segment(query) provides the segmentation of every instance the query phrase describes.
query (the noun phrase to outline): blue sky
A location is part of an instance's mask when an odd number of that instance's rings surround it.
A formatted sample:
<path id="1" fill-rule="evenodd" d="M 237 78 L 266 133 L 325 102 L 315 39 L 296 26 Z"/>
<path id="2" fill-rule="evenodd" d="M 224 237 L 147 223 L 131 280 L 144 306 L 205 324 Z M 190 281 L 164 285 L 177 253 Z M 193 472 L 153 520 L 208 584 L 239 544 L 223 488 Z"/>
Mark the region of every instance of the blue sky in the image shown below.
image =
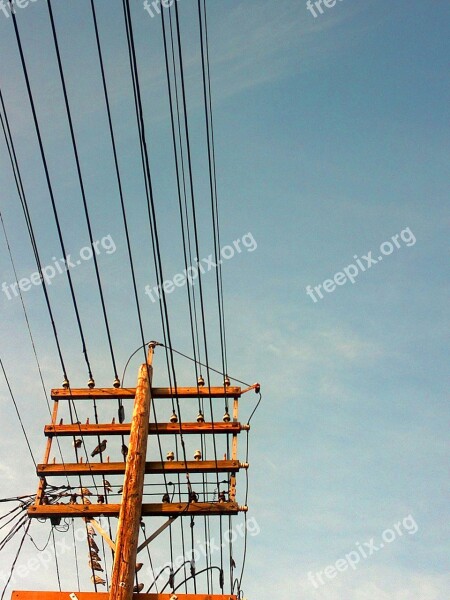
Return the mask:
<path id="1" fill-rule="evenodd" d="M 250 538 L 244 587 L 247 599 L 293 592 L 305 600 L 444 600 L 448 597 L 448 349 L 449 41 L 450 6 L 443 2 L 341 1 L 314 19 L 303 0 L 208 1 L 212 87 L 222 242 L 226 246 L 250 233 L 257 246 L 223 262 L 229 372 L 241 380 L 262 382 L 263 402 L 252 422 L 249 515 L 257 520 L 261 533 Z M 140 341 L 95 49 L 89 3 L 58 0 L 54 6 L 95 239 L 112 236 L 116 250 L 98 254 L 120 371 Z M 16 11 L 68 251 L 75 257 L 88 241 L 55 62 L 45 0 Z M 96 2 L 133 241 L 146 338 L 162 339 L 158 307 L 144 294 L 144 285 L 156 285 L 147 225 L 142 216 L 145 207 L 120 2 Z M 160 24 L 135 0 L 132 4 L 165 276 L 169 278 L 183 271 Z M 61 256 L 10 18 L 0 13 L 0 80 L 44 265 Z M 1 293 L 0 352 L 37 458 L 43 453 L 46 409 L 19 300 Z M 193 0 L 178 0 L 185 44 L 186 80 L 202 258 L 212 251 L 196 10 Z M 1 411 L 0 462 L 2 497 L 35 491 L 37 480 L 3 378 L 0 382 Z M 72 271 L 97 384 L 107 386 L 113 382 L 91 260 L 83 262 Z M 0 204 L 20 278 L 36 271 L 3 138 L 0 142 Z M 87 379 L 65 276 L 56 276 L 49 289 L 72 385 L 84 386 Z M 60 386 L 61 373 L 41 289 L 34 285 L 24 296 L 47 388 Z M 317 574 L 372 538 L 379 544 L 383 533 L 411 515 L 417 525 L 371 556 L 314 586 L 307 573 Z M 392 242 L 392 252 L 365 271 L 314 301 L 305 291 L 333 278 L 370 252 L 378 260 L 382 243 Z M 175 349 L 191 352 L 185 290 L 179 289 L 168 295 Z M 220 365 L 214 298 L 215 274 L 204 276 L 212 364 Z M 15 282 L 2 233 L 0 241 L 1 282 Z M 42 572 L 19 582 L 23 588 L 57 588 Z M 193 379 L 189 364 L 179 361 L 179 381 Z M 155 377 L 165 385 L 163 353 L 157 359 Z M 249 416 L 256 396 L 242 399 L 244 418 Z M 2 552 L 2 568 L 14 559 L 13 545 Z M 126 376 L 131 386 L 140 359 L 136 356 Z M 47 538 L 36 527 L 36 540 Z M 24 556 L 33 556 L 30 543 Z"/>

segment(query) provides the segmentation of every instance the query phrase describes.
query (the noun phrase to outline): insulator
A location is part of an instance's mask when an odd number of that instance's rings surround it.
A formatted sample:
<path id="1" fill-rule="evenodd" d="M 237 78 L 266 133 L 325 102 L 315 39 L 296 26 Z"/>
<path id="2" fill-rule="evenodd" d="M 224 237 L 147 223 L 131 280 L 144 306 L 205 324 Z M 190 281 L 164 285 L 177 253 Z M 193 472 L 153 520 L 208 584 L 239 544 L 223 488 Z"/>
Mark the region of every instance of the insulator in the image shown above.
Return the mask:
<path id="1" fill-rule="evenodd" d="M 200 423 L 206 422 L 205 421 L 204 416 L 202 412 L 200 411 L 198 414 L 197 418 L 197 422 Z"/>
<path id="2" fill-rule="evenodd" d="M 92 377 L 88 380 L 87 387 L 91 389 L 95 387 L 95 382 L 93 378 Z"/>
<path id="3" fill-rule="evenodd" d="M 194 454 L 194 460 L 199 461 L 201 460 L 202 456 L 202 454 L 200 450 L 196 450 Z"/>
<path id="4" fill-rule="evenodd" d="M 169 451 L 169 453 L 168 451 L 166 457 L 168 461 L 173 461 L 174 459 L 174 453 L 173 451 Z"/>
<path id="5" fill-rule="evenodd" d="M 255 393 L 259 393 L 260 391 L 261 386 L 260 385 L 259 383 L 256 383 L 254 384 L 255 388 Z"/>
<path id="6" fill-rule="evenodd" d="M 113 385 L 114 388 L 119 388 L 121 384 L 120 381 L 118 377 L 117 376 L 114 380 Z"/>
<path id="7" fill-rule="evenodd" d="M 64 389 L 68 389 L 70 384 L 69 383 L 68 379 L 66 378 L 65 378 L 62 384 L 62 386 Z"/>
<path id="8" fill-rule="evenodd" d="M 224 422 L 230 422 L 230 416 L 227 410 L 224 414 L 223 419 Z"/>
<path id="9" fill-rule="evenodd" d="M 205 384 L 205 382 L 203 376 L 200 374 L 197 381 L 199 387 L 203 387 Z"/>
<path id="10" fill-rule="evenodd" d="M 178 422 L 178 418 L 176 413 L 175 412 L 174 410 L 170 418 L 170 422 L 172 423 L 176 423 Z"/>
<path id="11" fill-rule="evenodd" d="M 228 375 L 226 375 L 224 379 L 224 387 L 226 387 L 230 386 L 230 379 Z"/>
<path id="12" fill-rule="evenodd" d="M 119 423 L 123 423 L 125 419 L 125 413 L 124 406 L 122 405 L 120 405 L 118 409 L 118 415 Z"/>

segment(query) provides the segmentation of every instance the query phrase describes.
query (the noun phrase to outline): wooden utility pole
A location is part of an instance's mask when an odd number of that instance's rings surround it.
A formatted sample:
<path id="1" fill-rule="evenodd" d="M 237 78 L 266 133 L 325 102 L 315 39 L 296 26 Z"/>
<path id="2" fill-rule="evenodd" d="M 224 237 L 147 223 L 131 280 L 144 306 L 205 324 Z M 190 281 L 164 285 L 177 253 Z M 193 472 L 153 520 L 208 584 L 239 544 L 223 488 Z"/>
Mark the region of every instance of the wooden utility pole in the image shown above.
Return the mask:
<path id="1" fill-rule="evenodd" d="M 152 388 L 153 356 L 156 343 L 150 343 L 147 362 L 139 368 L 137 388 L 73 388 L 67 387 L 51 390 L 51 397 L 54 402 L 51 424 L 45 426 L 45 434 L 48 439 L 43 463 L 36 465 L 40 481 L 35 503 L 27 511 L 30 518 L 49 518 L 55 525 L 63 518 L 81 518 L 100 534 L 115 553 L 109 592 L 37 592 L 13 591 L 13 600 L 115 600 L 174 600 L 239 600 L 235 594 L 153 594 L 133 593 L 137 556 L 178 517 L 189 516 L 235 515 L 248 509 L 236 503 L 236 474 L 249 465 L 238 460 L 238 435 L 251 427 L 238 421 L 238 402 L 242 395 L 252 389 L 259 392 L 259 383 L 242 390 L 224 383 L 223 387 L 180 387 Z M 165 473 L 170 474 L 193 473 L 227 473 L 228 499 L 224 490 L 211 500 L 204 496 L 202 500 L 188 488 L 188 501 L 164 498 L 158 503 L 143 503 L 144 477 Z M 147 437 L 188 435 L 194 438 L 207 435 L 232 436 L 231 452 L 227 452 L 222 459 L 201 457 L 194 460 L 175 460 L 173 454 L 156 461 L 147 461 Z M 232 416 L 226 412 L 222 422 L 205 422 L 204 417 L 194 422 L 183 421 L 174 411 L 169 423 L 150 423 L 150 407 L 154 400 L 169 401 L 174 398 L 192 400 L 225 398 L 233 401 Z M 110 462 L 109 456 L 97 463 L 76 453 L 76 462 L 57 462 L 56 457 L 51 459 L 53 439 L 72 438 L 76 449 L 85 439 L 99 438 L 100 434 L 109 443 L 120 436 L 129 436 L 126 462 Z M 59 413 L 60 406 L 75 401 L 91 401 L 106 402 L 114 399 L 134 401 L 132 419 L 128 424 L 121 420 L 108 423 L 72 422 L 65 425 Z M 110 503 L 107 492 L 111 492 L 111 487 L 93 503 L 95 493 L 90 492 L 106 485 L 105 477 L 124 475 L 121 503 Z M 56 498 L 48 493 L 50 479 L 57 477 L 80 478 L 80 493 L 73 487 Z M 139 545 L 138 542 L 142 517 L 166 517 L 166 521 Z M 99 517 L 119 517 L 115 543 L 95 519 Z M 90 563 L 96 585 L 107 583 L 95 574 Z M 81 477 L 93 478 L 93 485 L 81 483 Z M 88 545 L 93 540 L 88 532 Z"/>
<path id="2" fill-rule="evenodd" d="M 152 362 L 155 343 L 150 343 L 147 364 L 141 365 L 138 377 L 126 464 L 122 501 L 119 516 L 115 555 L 109 596 L 110 600 L 132 600 L 134 583 L 139 532 L 141 517 L 149 424 L 151 396 Z"/>

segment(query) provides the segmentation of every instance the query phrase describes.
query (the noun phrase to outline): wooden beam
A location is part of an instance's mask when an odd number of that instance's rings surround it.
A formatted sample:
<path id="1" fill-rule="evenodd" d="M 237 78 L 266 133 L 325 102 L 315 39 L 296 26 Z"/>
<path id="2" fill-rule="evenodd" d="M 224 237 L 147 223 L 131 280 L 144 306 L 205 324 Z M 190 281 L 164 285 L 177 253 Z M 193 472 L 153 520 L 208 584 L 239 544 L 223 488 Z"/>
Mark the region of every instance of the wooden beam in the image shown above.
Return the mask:
<path id="1" fill-rule="evenodd" d="M 183 516 L 183 514 L 196 515 L 218 515 L 222 514 L 235 515 L 242 510 L 236 502 L 192 502 L 190 503 L 182 502 L 180 503 L 165 503 L 143 504 L 139 514 L 142 516 Z M 29 507 L 27 513 L 30 518 L 71 517 L 82 517 L 90 519 L 101 516 L 110 517 L 118 517 L 121 504 L 91 504 L 87 505 L 75 504 L 68 504 L 66 505 L 49 505 L 33 506 Z"/>
<path id="2" fill-rule="evenodd" d="M 200 423 L 191 422 L 189 423 L 167 423 L 149 424 L 149 435 L 154 435 L 159 434 L 163 435 L 176 434 L 180 433 L 187 434 L 222 434 L 237 434 L 249 427 L 237 422 Z M 118 424 L 88 424 L 46 425 L 44 431 L 46 436 L 71 436 L 84 435 L 88 436 L 119 435 L 130 435 L 131 423 Z"/>
<path id="3" fill-rule="evenodd" d="M 70 592 L 53 592 L 47 591 L 43 592 L 35 591 L 12 591 L 11 600 L 71 600 Z M 179 600 L 237 600 L 237 595 L 232 595 L 188 594 L 181 594 L 177 592 L 176 595 Z M 106 592 L 80 592 L 72 592 L 78 600 L 107 600 L 110 595 Z M 138 600 L 170 600 L 173 594 L 155 594 L 135 593 L 131 598 Z"/>
<path id="4" fill-rule="evenodd" d="M 145 473 L 151 398 L 150 387 L 151 387 L 152 369 L 151 365 L 154 347 L 151 343 L 149 350 L 149 356 L 148 363 L 142 364 L 139 370 L 127 456 L 122 501 L 120 508 L 113 568 L 109 593 L 110 600 L 131 600 L 133 596 L 135 569 L 139 537 Z"/>
<path id="5" fill-rule="evenodd" d="M 153 399 L 164 398 L 173 398 L 177 396 L 180 398 L 232 398 L 241 396 L 241 387 L 211 387 L 210 390 L 206 387 L 199 388 L 195 387 L 179 387 L 177 388 L 151 388 L 151 395 Z M 136 388 L 73 388 L 69 389 L 61 388 L 51 390 L 51 396 L 53 400 L 70 399 L 78 400 L 87 399 L 134 399 L 136 392 Z"/>
<path id="6" fill-rule="evenodd" d="M 206 461 L 183 461 L 145 462 L 145 474 L 151 474 L 174 473 L 186 473 L 186 468 L 191 473 L 232 472 L 237 471 L 241 468 L 246 468 L 245 463 L 241 463 L 236 460 L 218 460 L 217 463 L 213 460 Z M 119 475 L 125 473 L 126 464 L 123 462 L 115 462 L 113 463 L 84 463 L 38 464 L 37 469 L 37 475 L 42 476 L 89 475 Z"/>

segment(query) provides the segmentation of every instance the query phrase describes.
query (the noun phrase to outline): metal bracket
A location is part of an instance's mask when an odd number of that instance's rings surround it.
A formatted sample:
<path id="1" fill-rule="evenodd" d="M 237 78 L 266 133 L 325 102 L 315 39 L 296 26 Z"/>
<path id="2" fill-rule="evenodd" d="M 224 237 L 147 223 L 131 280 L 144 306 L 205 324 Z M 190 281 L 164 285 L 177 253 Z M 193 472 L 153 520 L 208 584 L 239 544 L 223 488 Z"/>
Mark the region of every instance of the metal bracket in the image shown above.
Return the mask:
<path id="1" fill-rule="evenodd" d="M 71 593 L 69 594 L 70 600 L 78 600 L 78 598 L 76 594 L 75 593 Z"/>

